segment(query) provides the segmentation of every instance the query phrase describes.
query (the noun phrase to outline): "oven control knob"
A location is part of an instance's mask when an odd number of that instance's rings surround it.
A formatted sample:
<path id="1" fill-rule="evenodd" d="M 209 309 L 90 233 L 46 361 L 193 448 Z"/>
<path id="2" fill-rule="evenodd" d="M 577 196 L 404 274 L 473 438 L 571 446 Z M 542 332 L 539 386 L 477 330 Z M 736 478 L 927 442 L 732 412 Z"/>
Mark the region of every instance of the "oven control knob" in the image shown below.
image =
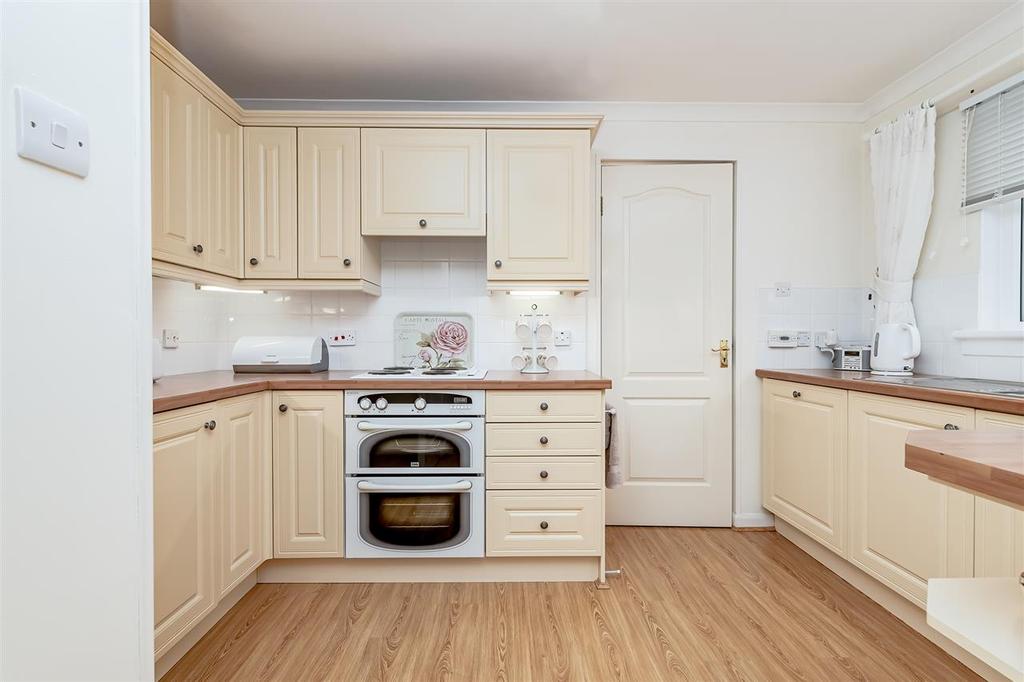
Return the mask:
<path id="1" fill-rule="evenodd" d="M 368 397 L 361 397 L 358 402 L 359 407 L 363 410 L 366 410 L 370 409 L 373 403 Z"/>
<path id="2" fill-rule="evenodd" d="M 388 402 L 384 397 L 380 397 L 376 400 L 375 405 L 378 410 L 384 410 L 388 406 Z"/>
<path id="3" fill-rule="evenodd" d="M 417 397 L 414 401 L 414 406 L 416 410 L 424 410 L 427 404 L 425 399 L 421 397 Z"/>

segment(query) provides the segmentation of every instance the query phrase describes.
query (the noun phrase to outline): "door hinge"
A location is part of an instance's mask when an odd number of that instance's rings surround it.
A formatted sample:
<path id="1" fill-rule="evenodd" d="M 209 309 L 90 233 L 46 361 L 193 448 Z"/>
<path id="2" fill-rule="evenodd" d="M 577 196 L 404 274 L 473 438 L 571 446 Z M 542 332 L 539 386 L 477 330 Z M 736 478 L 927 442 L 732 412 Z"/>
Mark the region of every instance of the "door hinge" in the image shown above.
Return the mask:
<path id="1" fill-rule="evenodd" d="M 603 194 L 599 199 L 599 213 L 602 217 L 603 215 Z"/>

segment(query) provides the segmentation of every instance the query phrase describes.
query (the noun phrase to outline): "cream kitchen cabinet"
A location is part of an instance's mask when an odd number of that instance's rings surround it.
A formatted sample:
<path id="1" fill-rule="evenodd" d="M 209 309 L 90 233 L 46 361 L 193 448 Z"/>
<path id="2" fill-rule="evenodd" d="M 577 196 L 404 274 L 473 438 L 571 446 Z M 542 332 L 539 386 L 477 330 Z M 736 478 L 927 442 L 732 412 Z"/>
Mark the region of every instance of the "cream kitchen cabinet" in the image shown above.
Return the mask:
<path id="1" fill-rule="evenodd" d="M 904 466 L 906 435 L 913 429 L 970 428 L 974 427 L 974 411 L 967 408 L 851 392 L 849 396 L 849 461 L 850 561 L 919 606 L 925 607 L 928 578 L 971 577 L 973 570 L 974 520 L 974 496 L 930 480 Z"/>
<path id="2" fill-rule="evenodd" d="M 975 501 L 975 544 L 974 577 L 1011 577 L 1019 575 L 1024 566 L 1024 510 L 1019 510 L 978 495 Z M 1024 429 L 1024 416 L 997 413 L 978 410 L 975 416 L 975 430 L 980 431 Z"/>
<path id="3" fill-rule="evenodd" d="M 485 131 L 469 129 L 400 129 L 364 128 L 361 133 L 362 234 L 371 236 L 483 236 L 486 232 Z"/>
<path id="4" fill-rule="evenodd" d="M 220 476 L 218 500 L 220 534 L 218 568 L 219 572 L 218 599 L 226 596 L 266 559 L 272 556 L 271 513 L 271 427 L 269 418 L 270 398 L 266 392 L 219 401 L 216 406 L 216 419 L 219 444 Z"/>
<path id="5" fill-rule="evenodd" d="M 298 274 L 300 278 L 323 279 L 363 279 L 380 284 L 380 257 L 376 240 L 363 238 L 360 229 L 360 131 L 355 128 L 301 128 L 298 132 L 298 245 L 299 251 Z"/>
<path id="6" fill-rule="evenodd" d="M 274 391 L 271 410 L 273 422 L 274 556 L 278 558 L 311 557 L 343 557 L 343 527 L 342 520 L 343 500 L 343 395 L 341 391 Z"/>
<path id="7" fill-rule="evenodd" d="M 588 281 L 591 234 L 591 182 L 590 133 L 584 130 L 489 130 L 487 140 L 488 222 L 487 243 L 489 284 L 531 283 L 578 284 Z"/>
<path id="8" fill-rule="evenodd" d="M 244 132 L 244 273 L 246 278 L 261 279 L 295 279 L 297 275 L 298 249 L 297 204 L 297 133 L 295 128 L 281 127 L 245 127 Z"/>
<path id="9" fill-rule="evenodd" d="M 154 420 L 153 474 L 154 478 L 154 577 L 155 650 L 157 659 L 213 609 L 218 599 L 216 565 L 217 510 L 215 505 L 218 456 L 214 405 L 203 405 L 157 415 Z"/>
<path id="10" fill-rule="evenodd" d="M 229 276 L 239 276 L 241 268 L 241 128 L 160 60 L 153 58 L 151 62 L 152 172 L 152 252 L 155 259 Z"/>
<path id="11" fill-rule="evenodd" d="M 841 556 L 846 552 L 847 530 L 846 498 L 847 476 L 847 392 L 842 390 L 766 379 L 763 384 L 762 466 L 763 506 Z"/>

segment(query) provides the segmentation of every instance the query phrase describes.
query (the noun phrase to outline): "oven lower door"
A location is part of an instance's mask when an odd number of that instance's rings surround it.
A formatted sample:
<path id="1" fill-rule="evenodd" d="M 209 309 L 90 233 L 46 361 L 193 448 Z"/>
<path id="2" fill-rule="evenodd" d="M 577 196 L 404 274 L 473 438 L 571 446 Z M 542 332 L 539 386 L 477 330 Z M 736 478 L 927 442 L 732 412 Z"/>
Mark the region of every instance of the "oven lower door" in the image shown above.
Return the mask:
<path id="1" fill-rule="evenodd" d="M 347 477 L 345 481 L 345 521 L 346 537 L 345 556 L 351 558 L 484 557 L 484 482 L 481 476 L 381 476 L 377 477 Z"/>

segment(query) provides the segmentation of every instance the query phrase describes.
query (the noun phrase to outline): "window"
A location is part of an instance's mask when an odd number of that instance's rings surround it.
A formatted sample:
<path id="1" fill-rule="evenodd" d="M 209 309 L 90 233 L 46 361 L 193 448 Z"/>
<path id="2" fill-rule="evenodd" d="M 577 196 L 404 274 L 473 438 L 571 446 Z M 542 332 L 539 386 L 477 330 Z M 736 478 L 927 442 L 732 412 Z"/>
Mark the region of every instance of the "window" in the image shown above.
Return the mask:
<path id="1" fill-rule="evenodd" d="M 1024 245 L 1024 198 L 992 204 L 981 210 L 981 235 L 979 307 L 980 313 L 979 326 L 984 329 L 1001 330 L 1024 329 Z"/>
<path id="2" fill-rule="evenodd" d="M 985 206 L 1021 197 L 1024 193 L 1024 72 L 962 103 L 963 171 L 962 204 L 965 211 L 978 210 Z"/>

